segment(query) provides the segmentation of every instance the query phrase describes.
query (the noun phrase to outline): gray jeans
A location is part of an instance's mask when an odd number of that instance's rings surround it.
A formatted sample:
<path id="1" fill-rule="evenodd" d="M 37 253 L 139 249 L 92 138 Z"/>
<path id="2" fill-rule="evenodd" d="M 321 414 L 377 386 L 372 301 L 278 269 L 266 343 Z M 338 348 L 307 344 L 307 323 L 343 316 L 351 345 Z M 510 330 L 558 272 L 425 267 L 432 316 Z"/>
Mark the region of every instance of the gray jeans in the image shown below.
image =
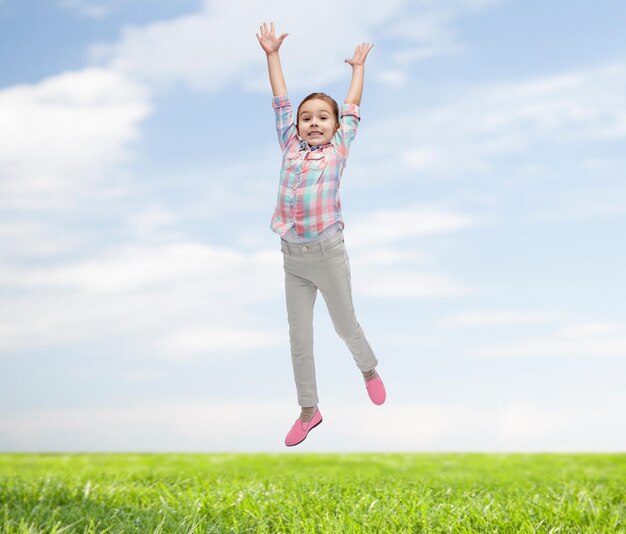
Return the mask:
<path id="1" fill-rule="evenodd" d="M 281 239 L 281 246 L 284 262 L 286 303 L 287 307 L 292 361 L 299 406 L 313 406 L 318 404 L 313 348 L 313 311 L 318 289 L 320 290 L 328 309 L 336 332 L 345 342 L 352 354 L 358 368 L 362 371 L 368 371 L 376 367 L 378 362 L 356 318 L 352 298 L 350 266 L 344 243 L 343 232 L 339 231 L 330 238 L 316 243 L 302 244 L 294 244 Z"/>

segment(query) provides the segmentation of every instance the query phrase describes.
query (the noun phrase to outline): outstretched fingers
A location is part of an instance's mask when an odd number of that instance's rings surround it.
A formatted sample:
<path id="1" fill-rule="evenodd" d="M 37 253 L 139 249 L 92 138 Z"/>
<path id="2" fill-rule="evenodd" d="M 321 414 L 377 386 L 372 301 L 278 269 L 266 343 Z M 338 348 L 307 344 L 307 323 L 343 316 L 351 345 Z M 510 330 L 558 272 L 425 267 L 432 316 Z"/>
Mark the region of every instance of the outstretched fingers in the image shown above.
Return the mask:
<path id="1" fill-rule="evenodd" d="M 275 26 L 273 22 L 268 25 L 267 21 L 260 25 L 260 35 L 258 32 L 256 35 L 259 42 L 266 53 L 278 51 L 283 41 L 288 34 L 287 32 L 277 37 L 275 31 Z"/>
<path id="2" fill-rule="evenodd" d="M 358 50 L 360 54 L 365 54 L 366 56 L 374 45 L 364 42 L 356 48 Z"/>
<path id="3" fill-rule="evenodd" d="M 369 52 L 373 47 L 375 45 L 364 42 L 356 46 L 354 54 L 351 59 L 346 59 L 345 62 L 351 65 L 360 65 L 364 64 L 366 58 Z"/>

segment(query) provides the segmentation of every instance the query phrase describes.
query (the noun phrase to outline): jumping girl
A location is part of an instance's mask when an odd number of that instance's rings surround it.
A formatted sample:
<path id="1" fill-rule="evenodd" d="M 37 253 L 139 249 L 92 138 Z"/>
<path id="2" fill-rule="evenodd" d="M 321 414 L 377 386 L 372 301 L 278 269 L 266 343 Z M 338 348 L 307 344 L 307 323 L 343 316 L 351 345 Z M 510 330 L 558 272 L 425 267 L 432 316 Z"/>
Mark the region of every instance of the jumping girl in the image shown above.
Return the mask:
<path id="1" fill-rule="evenodd" d="M 287 434 L 285 444 L 290 447 L 302 442 L 310 431 L 323 421 L 318 406 L 313 349 L 313 311 L 318 288 L 326 302 L 335 330 L 347 345 L 364 377 L 367 393 L 374 404 L 382 405 L 386 397 L 384 385 L 375 368 L 378 362 L 356 318 L 352 298 L 350 266 L 343 235 L 344 225 L 339 194 L 340 181 L 360 119 L 359 107 L 363 89 L 365 59 L 373 46 L 365 42 L 357 46 L 353 58 L 345 60 L 352 68 L 352 78 L 346 99 L 340 110 L 336 101 L 324 93 L 312 93 L 301 102 L 294 118 L 280 62 L 279 49 L 287 34 L 276 37 L 274 25 L 263 24 L 257 37 L 261 46 L 266 53 L 279 143 L 283 154 L 277 202 L 271 221 L 271 230 L 280 235 L 285 277 L 285 288 L 293 371 L 301 413 Z"/>

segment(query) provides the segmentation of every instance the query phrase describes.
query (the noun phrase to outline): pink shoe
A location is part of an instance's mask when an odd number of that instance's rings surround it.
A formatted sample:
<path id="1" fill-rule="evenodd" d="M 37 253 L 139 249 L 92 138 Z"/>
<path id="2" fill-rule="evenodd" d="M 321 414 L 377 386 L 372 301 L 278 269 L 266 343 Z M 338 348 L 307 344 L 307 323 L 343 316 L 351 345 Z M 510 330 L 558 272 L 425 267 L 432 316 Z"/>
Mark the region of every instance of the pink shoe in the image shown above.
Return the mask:
<path id="1" fill-rule="evenodd" d="M 366 382 L 366 388 L 369 396 L 372 402 L 377 405 L 381 405 L 385 402 L 386 398 L 386 391 L 383 383 L 381 378 L 377 375 L 373 378 Z"/>
<path id="2" fill-rule="evenodd" d="M 322 422 L 322 416 L 318 409 L 317 409 L 312 419 L 308 422 L 303 422 L 298 418 L 288 433 L 285 439 L 285 444 L 288 446 L 293 446 L 302 442 L 307 436 L 310 430 L 311 430 L 317 426 Z"/>

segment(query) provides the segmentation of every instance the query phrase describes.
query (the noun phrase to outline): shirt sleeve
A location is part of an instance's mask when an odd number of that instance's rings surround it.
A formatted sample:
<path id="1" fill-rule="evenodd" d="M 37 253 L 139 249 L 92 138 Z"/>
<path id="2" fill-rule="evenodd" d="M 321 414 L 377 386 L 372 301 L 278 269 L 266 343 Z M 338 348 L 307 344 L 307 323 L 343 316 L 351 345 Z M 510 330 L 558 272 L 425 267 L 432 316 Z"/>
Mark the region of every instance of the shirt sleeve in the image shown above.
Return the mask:
<path id="1" fill-rule="evenodd" d="M 344 103 L 341 108 L 340 113 L 340 126 L 335 135 L 335 142 L 339 155 L 345 159 L 348 155 L 350 146 L 355 136 L 358 125 L 360 121 L 360 109 L 358 105 Z"/>
<path id="2" fill-rule="evenodd" d="M 276 96 L 272 98 L 272 105 L 274 109 L 276 117 L 276 127 L 279 143 L 282 151 L 285 152 L 288 148 L 297 138 L 297 129 L 293 117 L 292 106 L 288 96 Z"/>

